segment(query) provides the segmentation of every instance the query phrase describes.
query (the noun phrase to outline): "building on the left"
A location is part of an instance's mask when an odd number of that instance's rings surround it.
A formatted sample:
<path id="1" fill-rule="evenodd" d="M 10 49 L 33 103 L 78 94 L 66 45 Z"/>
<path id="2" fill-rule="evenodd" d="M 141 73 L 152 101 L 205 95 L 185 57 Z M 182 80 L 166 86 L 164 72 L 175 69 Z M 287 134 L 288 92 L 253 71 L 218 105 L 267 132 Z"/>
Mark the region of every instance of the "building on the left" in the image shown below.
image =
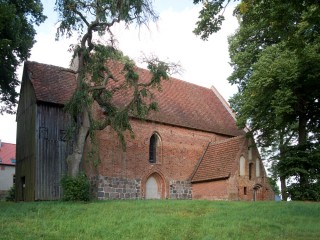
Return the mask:
<path id="1" fill-rule="evenodd" d="M 15 178 L 16 156 L 16 145 L 11 143 L 7 143 L 3 142 L 0 139 L 0 199 L 4 199 L 7 194 L 9 190 L 13 185 L 15 182 Z"/>

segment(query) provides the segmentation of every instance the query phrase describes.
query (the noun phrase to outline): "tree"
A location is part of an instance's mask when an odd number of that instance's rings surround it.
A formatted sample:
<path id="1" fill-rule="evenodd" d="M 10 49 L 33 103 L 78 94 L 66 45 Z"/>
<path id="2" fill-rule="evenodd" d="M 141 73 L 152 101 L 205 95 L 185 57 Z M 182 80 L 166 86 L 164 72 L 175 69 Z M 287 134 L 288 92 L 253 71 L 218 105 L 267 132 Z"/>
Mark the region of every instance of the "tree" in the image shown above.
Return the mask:
<path id="1" fill-rule="evenodd" d="M 43 14 L 43 8 L 42 3 L 38 0 L 0 0 L 0 91 L 1 103 L 3 104 L 0 109 L 0 113 L 6 112 L 9 113 L 14 113 L 14 107 L 16 106 L 18 93 L 17 93 L 15 88 L 20 84 L 15 73 L 18 66 L 30 56 L 30 50 L 35 42 L 34 38 L 36 33 L 34 28 L 34 24 L 39 25 L 47 18 Z"/>
<path id="2" fill-rule="evenodd" d="M 319 57 L 319 47 L 320 39 L 319 35 L 320 11 L 319 1 L 286 1 L 273 0 L 269 1 L 255 0 L 248 1 L 242 0 L 235 11 L 240 23 L 240 29 L 229 39 L 229 47 L 231 62 L 234 70 L 228 81 L 238 86 L 239 91 L 231 100 L 231 104 L 238 114 L 237 121 L 240 127 L 248 125 L 255 134 L 261 146 L 277 145 L 279 155 L 278 160 L 279 165 L 278 172 L 282 181 L 282 186 L 287 177 L 295 176 L 300 184 L 300 189 L 314 181 L 317 181 L 317 177 L 313 177 L 307 172 L 312 171 L 318 172 L 318 164 L 309 164 L 313 161 L 319 161 L 307 154 L 300 154 L 295 160 L 296 165 L 285 165 L 298 171 L 291 171 L 280 166 L 288 161 L 293 152 L 317 153 L 318 147 L 310 148 L 310 143 L 319 146 L 319 112 L 320 84 L 318 80 L 320 72 Z M 198 24 L 196 33 L 206 40 L 211 28 L 208 24 Z M 210 21 L 205 16 L 208 8 L 205 3 L 203 12 L 200 16 L 200 21 Z M 215 5 L 223 8 L 222 1 L 209 1 L 209 5 Z M 221 22 L 216 22 L 217 26 L 221 26 Z"/>
<path id="3" fill-rule="evenodd" d="M 114 36 L 111 30 L 113 25 L 122 21 L 127 26 L 135 22 L 138 26 L 146 24 L 151 20 L 156 21 L 157 17 L 149 0 L 120 1 L 100 0 L 58 0 L 56 3 L 56 10 L 59 14 L 60 20 L 60 25 L 57 32 L 57 38 L 65 35 L 68 37 L 77 32 L 80 36 L 80 43 L 74 46 L 74 56 L 78 61 L 78 66 L 76 71 L 77 77 L 77 88 L 72 98 L 66 107 L 75 120 L 75 131 L 77 140 L 75 141 L 73 153 L 67 157 L 68 169 L 70 176 L 76 176 L 79 172 L 79 165 L 82 159 L 83 155 L 84 146 L 88 136 L 90 135 L 92 141 L 96 140 L 94 134 L 96 130 L 101 130 L 110 125 L 117 133 L 124 147 L 125 144 L 123 132 L 128 131 L 133 134 L 129 120 L 130 116 L 135 116 L 143 119 L 149 111 L 157 109 L 157 104 L 152 99 L 152 94 L 149 88 L 160 88 L 161 80 L 168 78 L 171 65 L 161 61 L 155 58 L 146 60 L 148 64 L 148 68 L 153 76 L 149 82 L 141 82 L 135 68 L 134 62 L 122 54 L 123 53 L 114 47 Z M 128 89 L 132 96 L 125 106 L 120 107 L 115 105 L 112 100 L 115 93 L 122 89 Z M 123 65 L 122 73 L 125 77 L 125 82 L 119 83 L 117 78 L 113 75 L 107 63 L 111 61 L 116 61 Z M 95 42 L 94 39 L 95 34 L 104 35 L 108 34 L 111 45 L 105 46 Z M 96 119 L 93 115 L 92 106 L 96 102 L 105 112 L 104 119 Z"/>

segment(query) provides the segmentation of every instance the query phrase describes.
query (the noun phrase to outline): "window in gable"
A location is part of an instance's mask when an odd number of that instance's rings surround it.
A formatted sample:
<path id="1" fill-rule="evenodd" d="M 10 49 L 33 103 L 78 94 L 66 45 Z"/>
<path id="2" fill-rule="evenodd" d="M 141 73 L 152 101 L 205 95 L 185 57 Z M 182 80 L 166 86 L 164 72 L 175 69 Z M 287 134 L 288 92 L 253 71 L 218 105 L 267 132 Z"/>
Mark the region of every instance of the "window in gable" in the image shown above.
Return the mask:
<path id="1" fill-rule="evenodd" d="M 260 177 L 260 160 L 258 157 L 256 160 L 256 177 Z"/>
<path id="2" fill-rule="evenodd" d="M 240 158 L 240 176 L 245 176 L 245 163 L 246 161 L 244 157 L 242 155 Z"/>

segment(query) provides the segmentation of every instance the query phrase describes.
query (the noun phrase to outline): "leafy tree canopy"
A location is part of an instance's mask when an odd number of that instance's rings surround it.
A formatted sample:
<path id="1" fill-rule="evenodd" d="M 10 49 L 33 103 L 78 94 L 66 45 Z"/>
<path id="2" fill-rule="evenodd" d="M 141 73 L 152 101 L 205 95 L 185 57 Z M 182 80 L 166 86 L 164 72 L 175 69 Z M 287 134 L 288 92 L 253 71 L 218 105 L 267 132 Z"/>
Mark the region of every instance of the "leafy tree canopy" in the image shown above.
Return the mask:
<path id="1" fill-rule="evenodd" d="M 1 105 L 0 113 L 6 112 L 9 113 L 14 113 L 14 107 L 17 102 L 17 98 L 18 94 L 15 89 L 20 84 L 15 73 L 18 66 L 30 56 L 30 50 L 35 42 L 34 37 L 36 33 L 34 28 L 34 24 L 39 25 L 47 18 L 43 14 L 43 7 L 40 0 L 0 0 L 0 94 L 2 106 Z"/>
<path id="2" fill-rule="evenodd" d="M 236 84 L 239 90 L 230 101 L 232 108 L 237 112 L 237 122 L 240 127 L 248 126 L 255 134 L 261 146 L 277 146 L 279 155 L 278 170 L 279 175 L 286 178 L 293 176 L 298 180 L 299 189 L 315 181 L 318 177 L 312 174 L 319 171 L 319 160 L 311 156 L 316 156 L 319 149 L 320 105 L 320 31 L 320 1 L 308 0 L 295 1 L 287 0 L 272 0 L 268 1 L 260 0 L 241 0 L 234 11 L 241 25 L 234 35 L 229 38 L 229 49 L 233 73 L 228 79 L 231 84 Z M 223 12 L 225 7 L 230 1 L 194 1 L 204 3 L 199 16 L 199 21 L 195 33 L 206 39 L 212 32 L 216 32 L 220 27 L 223 21 L 216 21 Z M 294 190 L 295 196 L 303 196 L 303 194 L 297 194 Z M 216 10 L 210 12 L 210 8 Z M 310 144 L 315 146 L 311 148 Z"/>
<path id="3" fill-rule="evenodd" d="M 158 18 L 153 9 L 152 1 L 146 0 L 134 0 L 130 1 L 124 0 L 115 1 L 111 0 L 56 0 L 56 10 L 59 14 L 60 24 L 56 37 L 66 36 L 70 38 L 75 32 L 79 35 L 80 43 L 74 45 L 74 57 L 77 63 L 77 88 L 71 100 L 66 107 L 75 120 L 75 132 L 77 137 L 73 153 L 67 159 L 69 173 L 75 177 L 79 172 L 79 165 L 82 159 L 84 147 L 88 134 L 91 138 L 93 149 L 90 155 L 95 155 L 95 131 L 103 129 L 108 126 L 112 127 L 118 135 L 124 148 L 125 147 L 124 132 L 129 131 L 133 137 L 133 132 L 129 120 L 131 116 L 143 118 L 152 110 L 157 110 L 157 103 L 152 99 L 153 95 L 149 88 L 156 88 L 161 89 L 161 80 L 168 79 L 170 70 L 176 65 L 163 62 L 156 58 L 145 59 L 152 77 L 148 82 L 142 82 L 136 70 L 135 63 L 117 49 L 114 43 L 115 37 L 112 32 L 112 28 L 116 23 L 123 22 L 127 27 L 131 24 L 143 25 Z M 129 99 L 124 106 L 114 105 L 113 96 L 120 90 L 125 90 Z M 125 81 L 121 82 L 112 72 L 108 63 L 115 61 L 123 67 L 119 73 L 125 77 Z M 98 120 L 94 115 L 93 108 L 95 102 L 104 112 L 104 116 Z M 103 35 L 109 40 L 108 45 L 99 44 L 95 39 L 96 34 Z"/>

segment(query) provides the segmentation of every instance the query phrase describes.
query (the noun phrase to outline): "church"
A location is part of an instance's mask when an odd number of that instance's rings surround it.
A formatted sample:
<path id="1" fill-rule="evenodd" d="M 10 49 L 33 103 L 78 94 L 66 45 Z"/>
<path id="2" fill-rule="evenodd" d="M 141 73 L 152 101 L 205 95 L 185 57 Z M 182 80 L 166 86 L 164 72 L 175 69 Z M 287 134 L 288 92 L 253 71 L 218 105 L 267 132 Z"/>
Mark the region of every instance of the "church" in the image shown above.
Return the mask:
<path id="1" fill-rule="evenodd" d="M 162 82 L 162 91 L 153 91 L 160 111 L 150 113 L 144 120 L 132 117 L 130 121 L 135 137 L 131 139 L 130 134 L 125 134 L 127 147 L 124 151 L 116 133 L 109 127 L 96 133 L 99 163 L 93 167 L 85 153 L 81 168 L 90 180 L 94 197 L 101 200 L 114 199 L 196 199 L 219 200 L 240 200 L 253 201 L 274 199 L 274 193 L 269 184 L 265 169 L 254 140 L 247 137 L 246 131 L 237 127 L 234 114 L 228 104 L 214 87 L 209 89 L 174 78 Z M 63 109 L 75 90 L 76 73 L 70 69 L 34 62 L 25 62 L 17 116 L 17 159 L 16 178 L 17 200 L 26 201 L 61 199 L 63 193 L 60 184 L 61 176 L 67 172 L 65 159 L 72 149 L 72 143 L 66 140 L 66 135 L 71 122 L 70 116 Z M 147 70 L 136 68 L 140 78 L 150 79 L 151 75 Z M 127 95 L 117 94 L 114 101 L 120 103 L 126 99 Z M 115 66 L 111 71 L 121 79 L 121 71 Z M 103 114 L 102 109 L 96 108 L 96 116 Z"/>

